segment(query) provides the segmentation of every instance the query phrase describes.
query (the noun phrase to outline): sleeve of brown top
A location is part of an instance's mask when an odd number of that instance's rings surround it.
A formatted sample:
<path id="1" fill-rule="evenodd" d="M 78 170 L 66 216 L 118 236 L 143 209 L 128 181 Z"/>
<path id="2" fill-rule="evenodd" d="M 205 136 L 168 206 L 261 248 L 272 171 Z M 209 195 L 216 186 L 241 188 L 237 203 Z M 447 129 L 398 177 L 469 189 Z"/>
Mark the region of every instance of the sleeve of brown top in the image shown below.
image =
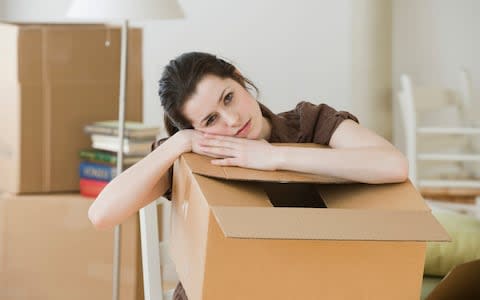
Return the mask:
<path id="1" fill-rule="evenodd" d="M 326 104 L 321 104 L 317 105 L 307 102 L 300 102 L 297 106 L 295 110 L 299 115 L 300 123 L 300 134 L 305 136 L 306 142 L 311 142 L 319 144 L 328 145 L 333 134 L 337 128 L 344 120 L 349 119 L 358 123 L 358 119 L 350 113 L 345 111 L 338 111 Z"/>
<path id="2" fill-rule="evenodd" d="M 164 138 L 154 141 L 151 146 L 151 151 L 153 151 L 158 147 L 169 138 Z M 170 201 L 171 201 L 172 190 L 171 186 L 170 186 L 163 196 L 164 197 Z M 173 167 L 170 167 L 168 171 L 166 172 L 168 172 L 167 176 L 169 176 L 170 180 L 169 182 L 173 182 Z"/>

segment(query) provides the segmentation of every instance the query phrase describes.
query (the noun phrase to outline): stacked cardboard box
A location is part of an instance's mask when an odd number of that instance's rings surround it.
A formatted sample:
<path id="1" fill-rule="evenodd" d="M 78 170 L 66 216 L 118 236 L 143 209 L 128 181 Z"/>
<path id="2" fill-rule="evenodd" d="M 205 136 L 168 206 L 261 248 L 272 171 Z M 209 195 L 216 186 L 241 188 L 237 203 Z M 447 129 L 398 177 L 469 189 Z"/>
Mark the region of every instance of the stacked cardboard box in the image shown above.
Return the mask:
<path id="1" fill-rule="evenodd" d="M 2 68 L 0 76 L 0 168 L 5 175 L 0 182 L 0 190 L 12 193 L 25 193 L 78 191 L 78 154 L 80 150 L 90 146 L 89 137 L 83 133 L 83 127 L 89 123 L 107 119 L 117 119 L 118 103 L 120 52 L 120 30 L 99 25 L 28 25 L 0 24 L 0 64 Z M 129 50 L 126 118 L 130 120 L 142 121 L 142 91 L 141 30 L 135 29 L 130 33 Z"/>
<path id="2" fill-rule="evenodd" d="M 97 121 L 117 118 L 120 56 L 120 29 L 98 25 L 64 25 L 0 24 L 0 126 L 0 203 L 0 299 L 107 299 L 112 296 L 113 231 L 97 232 L 88 220 L 87 213 L 91 201 L 71 192 L 79 191 L 79 150 L 90 147 L 90 138 L 82 132 L 85 125 Z M 143 299 L 138 216 L 134 216 L 123 225 L 120 291 L 121 299 Z M 130 33 L 126 118 L 133 121 L 142 121 L 142 35 L 140 29 L 132 29 Z"/>
<path id="3" fill-rule="evenodd" d="M 91 200 L 76 194 L 61 194 L 57 195 L 33 195 L 11 196 L 5 195 L 0 197 L 0 299 L 5 300 L 50 299 L 110 299 L 112 294 L 113 230 L 99 231 L 93 227 L 86 216 Z M 143 292 L 138 229 L 138 216 L 133 216 L 123 224 L 121 236 L 120 299 L 143 299 Z"/>

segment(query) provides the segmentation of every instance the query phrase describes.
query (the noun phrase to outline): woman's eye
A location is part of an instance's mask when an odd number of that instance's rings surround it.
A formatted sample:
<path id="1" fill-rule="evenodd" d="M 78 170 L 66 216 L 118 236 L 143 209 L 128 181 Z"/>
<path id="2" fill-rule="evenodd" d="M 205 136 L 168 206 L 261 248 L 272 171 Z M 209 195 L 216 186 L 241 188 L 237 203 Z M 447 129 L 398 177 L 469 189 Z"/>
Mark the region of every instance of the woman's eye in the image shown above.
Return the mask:
<path id="1" fill-rule="evenodd" d="M 224 101 L 225 104 L 229 104 L 233 99 L 233 94 L 234 93 L 230 92 L 225 96 Z"/>
<path id="2" fill-rule="evenodd" d="M 206 126 L 209 126 L 213 124 L 213 121 L 214 123 L 217 117 L 216 115 L 212 115 L 207 119 L 206 124 Z"/>

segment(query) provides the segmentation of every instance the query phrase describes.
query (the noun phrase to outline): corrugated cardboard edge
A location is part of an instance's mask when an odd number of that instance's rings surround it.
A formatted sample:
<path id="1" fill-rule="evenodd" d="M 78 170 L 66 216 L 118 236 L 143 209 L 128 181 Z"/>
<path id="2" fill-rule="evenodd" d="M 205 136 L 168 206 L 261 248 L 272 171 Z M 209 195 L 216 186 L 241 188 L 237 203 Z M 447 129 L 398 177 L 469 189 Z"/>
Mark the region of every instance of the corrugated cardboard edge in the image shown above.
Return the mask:
<path id="1" fill-rule="evenodd" d="M 429 211 L 403 211 L 347 209 L 331 209 L 264 207 L 233 207 L 217 206 L 211 208 L 220 227 L 226 237 L 241 238 L 280 239 L 334 240 L 393 241 L 449 241 L 450 237 Z"/>
<path id="2" fill-rule="evenodd" d="M 275 182 L 281 182 L 285 183 L 292 182 L 330 183 L 348 183 L 349 181 L 338 178 L 313 174 L 279 170 L 277 171 L 266 171 L 253 169 L 249 169 L 237 167 L 227 167 L 217 166 L 210 163 L 211 157 L 201 155 L 193 153 L 185 153 L 182 156 L 187 162 L 193 173 L 202 175 L 212 177 L 230 180 L 266 181 Z"/>

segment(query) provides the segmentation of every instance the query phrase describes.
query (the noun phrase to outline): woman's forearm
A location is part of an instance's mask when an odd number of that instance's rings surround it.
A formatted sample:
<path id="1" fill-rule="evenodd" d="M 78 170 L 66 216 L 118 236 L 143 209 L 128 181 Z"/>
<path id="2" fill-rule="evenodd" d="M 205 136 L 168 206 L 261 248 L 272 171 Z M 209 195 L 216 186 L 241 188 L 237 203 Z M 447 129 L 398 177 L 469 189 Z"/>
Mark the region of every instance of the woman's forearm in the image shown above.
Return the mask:
<path id="1" fill-rule="evenodd" d="M 277 169 L 289 170 L 330 176 L 355 181 L 367 183 L 377 183 L 400 182 L 405 181 L 408 176 L 408 166 L 406 158 L 399 151 L 392 147 L 386 147 L 378 146 L 353 148 L 329 149 L 319 149 L 275 146 L 275 154 L 277 161 Z"/>
<path id="2" fill-rule="evenodd" d="M 143 159 L 126 170 L 113 179 L 103 190 L 91 206 L 88 213 L 89 218 L 96 227 L 100 229 L 108 229 L 122 222 L 141 208 L 162 195 L 169 188 L 170 184 L 168 176 L 168 170 L 179 155 L 183 152 L 174 139 L 170 138 Z"/>

